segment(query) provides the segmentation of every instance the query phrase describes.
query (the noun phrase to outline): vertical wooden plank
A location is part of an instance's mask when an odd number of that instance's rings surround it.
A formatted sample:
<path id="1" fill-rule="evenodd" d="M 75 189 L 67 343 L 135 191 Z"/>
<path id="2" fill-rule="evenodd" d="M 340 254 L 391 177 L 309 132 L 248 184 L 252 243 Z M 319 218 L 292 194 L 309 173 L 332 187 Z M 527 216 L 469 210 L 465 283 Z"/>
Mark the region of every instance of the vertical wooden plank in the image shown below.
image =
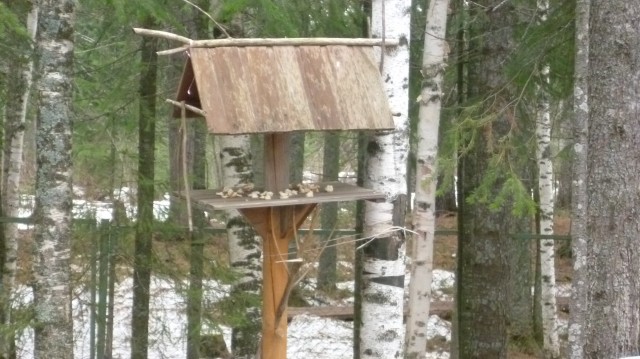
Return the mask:
<path id="1" fill-rule="evenodd" d="M 281 231 L 280 226 L 275 223 L 272 223 L 273 232 L 263 239 L 263 254 L 264 258 L 263 267 L 263 309 L 262 350 L 262 358 L 286 359 L 287 339 L 287 329 L 286 310 L 284 311 L 283 318 L 277 321 L 276 314 L 285 294 L 289 276 L 287 264 L 289 238 L 281 238 L 275 234 Z"/>
<path id="2" fill-rule="evenodd" d="M 265 162 L 264 166 L 265 178 L 265 189 L 273 192 L 277 195 L 278 191 L 282 191 L 289 187 L 289 147 L 290 133 L 271 133 L 265 135 L 265 150 L 264 154 Z"/>

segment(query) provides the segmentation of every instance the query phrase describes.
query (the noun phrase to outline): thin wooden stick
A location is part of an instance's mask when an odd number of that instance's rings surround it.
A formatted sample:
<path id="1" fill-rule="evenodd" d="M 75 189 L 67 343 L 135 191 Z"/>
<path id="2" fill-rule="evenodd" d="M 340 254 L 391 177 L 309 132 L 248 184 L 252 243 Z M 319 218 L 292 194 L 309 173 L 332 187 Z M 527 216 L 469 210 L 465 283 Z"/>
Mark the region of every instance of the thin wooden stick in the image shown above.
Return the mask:
<path id="1" fill-rule="evenodd" d="M 197 48 L 224 47 L 263 46 L 331 46 L 382 46 L 383 42 L 385 46 L 395 46 L 399 45 L 399 39 L 385 39 L 359 38 L 232 38 L 228 39 L 193 40 L 189 46 Z"/>
<path id="2" fill-rule="evenodd" d="M 159 51 L 157 53 L 158 56 L 163 56 L 170 55 L 178 53 L 184 53 L 182 52 L 187 51 L 191 48 L 189 45 L 185 45 L 180 47 L 167 50 Z"/>
<path id="3" fill-rule="evenodd" d="M 186 37 L 168 32 L 156 30 L 147 29 L 139 28 L 133 28 L 134 33 L 144 36 L 156 37 L 181 42 L 190 45 L 194 41 Z"/>
<path id="4" fill-rule="evenodd" d="M 195 48 L 232 47 L 257 46 L 360 46 L 398 46 L 400 42 L 396 39 L 384 38 L 385 39 L 362 38 L 231 38 L 223 39 L 193 40 L 186 37 L 163 31 L 153 30 L 138 28 L 133 28 L 134 32 L 139 35 L 157 37 L 180 42 L 190 47 Z M 165 54 L 181 51 L 185 48 L 184 46 L 177 49 L 164 50 L 161 53 Z"/>
<path id="5" fill-rule="evenodd" d="M 198 108 L 191 105 L 189 105 L 183 102 L 179 102 L 174 100 L 168 99 L 164 101 L 173 105 L 181 108 L 183 107 L 191 111 L 204 117 L 206 117 L 206 112 L 201 109 Z"/>
<path id="6" fill-rule="evenodd" d="M 182 0 L 186 3 L 194 7 L 195 8 L 210 19 L 224 34 L 226 36 L 230 38 L 232 37 L 221 24 L 217 21 L 210 15 L 200 7 L 197 5 L 187 0 Z"/>
<path id="7" fill-rule="evenodd" d="M 190 185 L 188 180 L 187 161 L 187 137 L 186 106 L 183 100 L 181 103 L 181 118 L 182 140 L 182 170 L 186 200 L 187 208 L 188 228 L 190 233 L 193 233 L 193 220 L 191 204 L 190 191 Z"/>

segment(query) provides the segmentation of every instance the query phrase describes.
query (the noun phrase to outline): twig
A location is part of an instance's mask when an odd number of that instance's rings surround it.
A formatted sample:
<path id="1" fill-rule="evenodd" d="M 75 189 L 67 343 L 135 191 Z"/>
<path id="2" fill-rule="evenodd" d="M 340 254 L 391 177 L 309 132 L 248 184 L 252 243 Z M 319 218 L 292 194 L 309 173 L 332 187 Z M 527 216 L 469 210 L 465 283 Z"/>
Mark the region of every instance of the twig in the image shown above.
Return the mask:
<path id="1" fill-rule="evenodd" d="M 176 41 L 184 43 L 190 45 L 195 41 L 186 37 L 168 32 L 163 31 L 146 29 L 142 28 L 133 28 L 134 32 L 139 35 L 155 37 L 167 39 Z"/>
<path id="2" fill-rule="evenodd" d="M 385 56 L 386 44 L 386 33 L 385 12 L 385 0 L 381 1 L 381 7 L 382 17 L 381 21 L 382 33 L 381 54 L 379 69 L 379 71 L 381 74 L 383 73 Z"/>
<path id="3" fill-rule="evenodd" d="M 170 54 L 183 51 L 189 48 L 237 47 L 256 46 L 366 46 L 381 46 L 385 47 L 392 46 L 398 46 L 400 43 L 399 39 L 391 39 L 387 38 L 383 35 L 383 39 L 365 38 L 237 38 L 216 39 L 202 40 L 193 40 L 183 36 L 163 31 L 154 30 L 139 28 L 133 28 L 134 32 L 139 35 L 156 37 L 180 42 L 187 46 L 157 52 L 160 54 Z"/>
<path id="4" fill-rule="evenodd" d="M 287 284 L 285 288 L 285 292 L 277 308 L 275 315 L 275 326 L 278 326 L 283 316 L 285 310 L 288 304 L 288 300 L 292 290 L 303 278 L 307 275 L 311 268 L 308 269 L 302 272 L 300 270 L 304 263 L 302 260 L 298 262 L 293 262 L 290 269 Z M 318 212 L 317 208 L 313 211 L 313 216 L 311 222 L 312 224 L 316 223 L 317 214 Z M 307 237 L 311 236 L 313 231 L 313 224 L 311 230 L 307 235 Z M 313 262 L 315 262 L 319 256 L 321 252 L 314 258 Z M 299 246 L 298 249 L 299 252 Z"/>
<path id="5" fill-rule="evenodd" d="M 382 46 L 383 40 L 370 38 L 233 38 L 229 39 L 192 40 L 189 46 L 198 48 L 223 47 L 263 46 L 332 46 Z M 384 39 L 385 46 L 395 46 L 399 45 L 399 39 Z"/>
<path id="6" fill-rule="evenodd" d="M 183 102 L 185 101 L 179 102 L 174 100 L 168 99 L 164 100 L 173 105 L 178 107 L 183 108 L 183 107 L 191 111 L 204 117 L 206 117 L 206 112 L 198 108 L 187 104 Z"/>
<path id="7" fill-rule="evenodd" d="M 163 56 L 170 55 L 178 53 L 181 53 L 185 51 L 188 51 L 190 47 L 189 45 L 185 45 L 180 47 L 167 50 L 159 51 L 157 53 L 158 56 Z"/>
<path id="8" fill-rule="evenodd" d="M 187 0 L 182 0 L 185 2 L 190 5 L 194 7 L 210 19 L 224 34 L 226 36 L 230 39 L 231 37 L 224 27 L 211 16 L 205 11 L 197 5 Z"/>
<path id="9" fill-rule="evenodd" d="M 190 192 L 190 188 L 188 179 L 187 164 L 187 157 L 186 153 L 187 141 L 186 109 L 187 108 L 183 100 L 181 103 L 181 117 L 182 139 L 182 170 L 185 192 L 187 207 L 188 228 L 190 233 L 193 233 L 193 224 L 191 206 Z"/>

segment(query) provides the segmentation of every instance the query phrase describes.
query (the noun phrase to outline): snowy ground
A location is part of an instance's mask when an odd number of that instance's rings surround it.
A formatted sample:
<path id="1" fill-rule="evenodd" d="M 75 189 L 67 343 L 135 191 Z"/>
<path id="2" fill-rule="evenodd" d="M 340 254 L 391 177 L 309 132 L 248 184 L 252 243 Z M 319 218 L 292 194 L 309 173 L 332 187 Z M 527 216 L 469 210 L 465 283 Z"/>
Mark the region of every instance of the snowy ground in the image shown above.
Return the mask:
<path id="1" fill-rule="evenodd" d="M 188 284 L 152 277 L 150 318 L 149 359 L 185 358 L 186 353 L 186 298 L 184 294 Z M 288 335 L 288 357 L 294 359 L 351 359 L 353 349 L 353 323 L 305 315 L 294 317 L 289 326 Z M 113 355 L 114 359 L 130 357 L 132 278 L 126 278 L 117 284 L 115 289 Z M 72 305 L 74 321 L 74 357 L 80 359 L 89 358 L 90 333 L 90 295 L 88 290 L 79 289 L 75 292 Z M 111 218 L 112 206 L 107 202 L 90 202 L 82 200 L 74 200 L 74 217 L 94 218 L 98 221 Z M 453 273 L 434 269 L 433 287 L 433 297 L 437 300 L 450 300 L 454 281 Z M 450 323 L 436 316 L 430 316 L 428 324 L 430 338 L 443 338 L 450 342 Z M 18 338 L 18 359 L 33 359 L 33 329 L 27 328 Z M 226 296 L 229 288 L 214 281 L 205 282 L 205 300 L 212 304 Z M 166 196 L 162 201 L 155 201 L 154 212 L 158 219 L 165 219 L 169 203 Z M 226 342 L 230 343 L 230 327 L 204 327 L 203 334 L 223 334 Z M 30 288 L 24 287 L 18 290 L 18 302 L 24 305 L 28 304 L 34 299 Z M 20 217 L 27 217 L 31 215 L 34 201 L 32 196 L 24 196 Z M 125 204 L 131 203 L 132 191 L 125 188 L 116 193 Z M 316 305 L 336 304 L 349 305 L 353 303 L 353 298 L 347 298 L 338 303 L 328 303 L 324 300 L 315 301 Z M 427 359 L 448 359 L 448 353 L 436 353 L 428 354 Z M 128 217 L 135 219 L 135 206 L 126 205 Z M 353 282 L 338 283 L 339 288 L 353 290 Z M 309 290 L 315 287 L 314 279 L 305 281 L 305 285 Z M 314 298 L 309 298 L 309 302 L 314 302 Z M 22 225 L 23 230 L 29 227 Z"/>
<path id="2" fill-rule="evenodd" d="M 152 281 L 152 299 L 151 305 L 149 359 L 185 358 L 186 353 L 186 297 L 183 293 L 187 287 L 186 283 L 178 283 L 154 277 Z M 353 323 L 306 315 L 295 316 L 289 326 L 288 335 L 288 359 L 351 359 L 353 349 Z M 132 283 L 131 277 L 117 284 L 115 291 L 113 359 L 128 358 L 130 354 Z M 73 303 L 75 345 L 74 358 L 81 359 L 89 357 L 90 333 L 90 301 L 89 294 L 86 290 L 75 293 Z M 450 342 L 450 323 L 432 315 L 429 319 L 429 338 L 441 337 Z M 33 330 L 27 329 L 18 339 L 18 359 L 33 359 Z M 205 282 L 205 300 L 213 304 L 226 296 L 229 288 L 214 281 Z M 230 328 L 225 327 L 215 328 L 210 327 L 204 329 L 205 334 L 222 333 L 228 344 L 230 340 Z M 29 288 L 24 287 L 19 290 L 22 304 L 28 304 L 33 297 Z M 448 353 L 430 353 L 428 359 L 448 359 Z M 350 286 L 350 282 L 340 286 Z"/>

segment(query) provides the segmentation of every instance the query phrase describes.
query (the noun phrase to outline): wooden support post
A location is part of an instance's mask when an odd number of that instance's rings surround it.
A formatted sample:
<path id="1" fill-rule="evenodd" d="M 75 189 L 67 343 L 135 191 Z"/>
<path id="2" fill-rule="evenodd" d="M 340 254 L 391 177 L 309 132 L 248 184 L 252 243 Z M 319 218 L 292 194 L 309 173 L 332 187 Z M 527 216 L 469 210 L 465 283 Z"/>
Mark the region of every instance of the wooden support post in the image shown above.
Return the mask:
<path id="1" fill-rule="evenodd" d="M 263 236 L 263 301 L 262 314 L 263 320 L 261 358 L 286 359 L 287 337 L 287 320 L 277 320 L 276 313 L 284 298 L 289 276 L 287 261 L 288 257 L 289 238 L 283 236 L 283 232 L 294 223 L 288 217 L 293 214 L 291 209 L 277 207 L 279 208 L 269 208 L 268 228 L 265 228 L 265 236 Z M 290 135 L 286 133 L 265 134 L 264 170 L 265 182 L 265 189 L 271 191 L 275 194 L 289 187 L 289 149 Z"/>
<path id="2" fill-rule="evenodd" d="M 251 208 L 239 210 L 263 238 L 263 280 L 262 333 L 261 356 L 265 359 L 285 359 L 287 346 L 287 287 L 290 278 L 287 264 L 289 241 L 295 237 L 295 229 L 302 225 L 305 219 L 315 208 L 317 204 L 305 204 L 292 206 Z M 290 224 L 286 229 L 280 226 L 283 221 L 283 216 L 292 215 L 285 221 Z"/>

